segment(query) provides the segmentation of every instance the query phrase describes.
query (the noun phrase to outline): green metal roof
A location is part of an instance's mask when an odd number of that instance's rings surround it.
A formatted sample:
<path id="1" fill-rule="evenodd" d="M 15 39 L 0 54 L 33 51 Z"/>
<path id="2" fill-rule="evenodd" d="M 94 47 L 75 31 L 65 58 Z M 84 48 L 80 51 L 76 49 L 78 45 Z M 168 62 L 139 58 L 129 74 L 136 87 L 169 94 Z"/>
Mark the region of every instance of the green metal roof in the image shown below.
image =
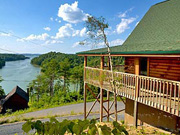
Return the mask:
<path id="1" fill-rule="evenodd" d="M 111 47 L 111 53 L 114 54 L 180 54 L 180 0 L 169 0 L 157 4 L 152 6 L 130 35 L 122 45 Z M 105 48 L 100 48 L 102 49 L 98 49 L 87 51 L 76 53 L 79 54 L 107 54 L 107 49 Z"/>

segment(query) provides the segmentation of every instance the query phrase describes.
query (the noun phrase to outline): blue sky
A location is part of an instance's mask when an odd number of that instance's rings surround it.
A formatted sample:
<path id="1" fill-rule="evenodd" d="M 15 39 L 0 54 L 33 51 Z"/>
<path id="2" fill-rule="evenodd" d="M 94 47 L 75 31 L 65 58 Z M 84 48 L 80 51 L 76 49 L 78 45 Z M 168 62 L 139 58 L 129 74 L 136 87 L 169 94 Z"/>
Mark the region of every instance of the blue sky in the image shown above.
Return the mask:
<path id="1" fill-rule="evenodd" d="M 82 46 L 78 45 L 78 42 L 81 41 L 87 37 L 87 31 L 85 27 L 84 22 L 86 19 L 87 15 L 92 15 L 97 17 L 102 16 L 108 21 L 109 27 L 106 31 L 107 36 L 109 42 L 111 46 L 115 45 L 119 45 L 123 43 L 126 39 L 151 6 L 164 0 L 96 0 L 80 0 L 76 1 L 72 0 L 0 0 L 0 53 L 9 52 L 5 50 L 9 50 L 15 53 L 45 53 L 50 51 L 54 51 L 66 53 L 75 53 L 81 51 L 92 49 L 92 45 L 88 45 Z M 101 43 L 95 47 L 105 47 Z"/>

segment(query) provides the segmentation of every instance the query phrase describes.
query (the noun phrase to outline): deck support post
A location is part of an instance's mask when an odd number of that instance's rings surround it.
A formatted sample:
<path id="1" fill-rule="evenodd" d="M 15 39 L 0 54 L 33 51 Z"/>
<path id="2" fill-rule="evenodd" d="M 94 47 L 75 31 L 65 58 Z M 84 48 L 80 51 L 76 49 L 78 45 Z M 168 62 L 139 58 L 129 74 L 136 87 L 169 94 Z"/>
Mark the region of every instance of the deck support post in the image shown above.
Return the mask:
<path id="1" fill-rule="evenodd" d="M 135 92 L 134 108 L 134 126 L 137 127 L 138 117 L 138 102 L 139 90 L 139 86 L 138 81 L 139 83 L 138 77 L 136 77 Z M 136 58 L 134 59 L 135 69 L 135 75 L 139 75 L 140 69 L 140 58 Z"/>
<path id="2" fill-rule="evenodd" d="M 110 109 L 110 93 L 107 89 L 107 101 L 108 99 L 107 104 L 107 111 L 108 109 L 107 118 L 107 122 L 109 122 L 109 117 L 110 117 L 109 113 Z M 110 61 L 108 56 L 108 63 L 107 61 L 108 70 L 110 70 Z"/>
<path id="3" fill-rule="evenodd" d="M 101 60 L 100 67 L 101 65 L 100 69 L 101 67 L 100 78 L 100 122 L 103 122 L 103 87 L 102 89 L 103 85 L 103 77 L 102 79 L 103 75 L 102 77 L 103 72 L 102 71 L 104 68 L 104 56 L 101 57 Z"/>
<path id="4" fill-rule="evenodd" d="M 110 98 L 110 93 L 111 92 L 107 91 L 107 112 L 108 110 L 107 115 L 107 122 L 109 122 L 109 110 L 110 102 L 109 104 Z"/>
<path id="5" fill-rule="evenodd" d="M 86 97 L 87 93 L 87 89 L 86 76 L 86 72 L 87 60 L 87 56 L 84 56 L 84 119 L 88 118 L 86 116 L 86 107 L 87 109 L 86 104 L 86 99 L 87 95 Z"/>

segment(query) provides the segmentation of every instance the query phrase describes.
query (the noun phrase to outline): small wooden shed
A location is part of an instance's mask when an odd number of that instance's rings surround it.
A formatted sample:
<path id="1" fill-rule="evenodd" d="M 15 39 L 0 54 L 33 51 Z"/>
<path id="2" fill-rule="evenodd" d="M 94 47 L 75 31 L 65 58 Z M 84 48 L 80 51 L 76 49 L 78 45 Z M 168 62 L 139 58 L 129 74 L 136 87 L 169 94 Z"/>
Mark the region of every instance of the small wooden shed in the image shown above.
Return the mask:
<path id="1" fill-rule="evenodd" d="M 29 97 L 27 93 L 18 86 L 17 86 L 3 99 L 1 99 L 0 104 L 0 105 L 2 109 L 1 108 L 1 113 L 6 113 L 7 109 L 12 109 L 10 110 L 15 111 L 23 109 L 28 108 Z"/>
<path id="2" fill-rule="evenodd" d="M 117 71 L 113 73 L 116 77 L 118 83 L 116 83 L 116 90 L 117 96 L 126 97 L 125 106 L 125 122 L 128 124 L 133 124 L 136 126 L 140 124 L 145 123 L 158 127 L 169 128 L 167 129 L 176 130 L 180 128 L 180 88 L 180 0 L 168 0 L 152 6 L 130 35 L 122 45 L 115 46 L 111 47 L 111 56 L 121 57 L 125 58 L 124 72 L 119 72 Z M 86 90 L 90 89 L 88 85 L 93 85 L 100 88 L 100 96 L 95 96 L 100 105 L 100 122 L 105 117 L 109 118 L 111 114 L 117 114 L 117 110 L 113 113 L 109 112 L 112 107 L 109 103 L 109 96 L 105 101 L 102 92 L 104 90 L 113 93 L 109 83 L 112 80 L 108 79 L 113 74 L 109 70 L 105 69 L 104 62 L 105 64 L 104 57 L 108 57 L 107 48 L 103 48 L 76 53 L 80 56 L 84 56 L 84 91 L 85 119 L 88 115 L 86 107 Z M 101 58 L 101 69 L 90 67 L 88 67 L 87 58 L 89 56 L 96 56 Z M 107 109 L 103 104 L 108 102 Z M 98 78 L 99 77 L 103 76 L 103 80 Z M 104 113 L 108 115 L 103 115 Z"/>

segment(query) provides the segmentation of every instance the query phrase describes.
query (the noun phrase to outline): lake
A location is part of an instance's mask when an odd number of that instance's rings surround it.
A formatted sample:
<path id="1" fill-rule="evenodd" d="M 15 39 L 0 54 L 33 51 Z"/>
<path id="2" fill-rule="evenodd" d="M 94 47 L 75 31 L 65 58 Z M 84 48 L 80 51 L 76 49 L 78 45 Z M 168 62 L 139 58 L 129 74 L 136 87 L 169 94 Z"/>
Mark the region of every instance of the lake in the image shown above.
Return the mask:
<path id="1" fill-rule="evenodd" d="M 31 56 L 27 55 L 25 56 L 30 57 L 30 59 L 15 61 L 6 62 L 6 65 L 1 69 L 0 70 L 0 76 L 2 76 L 3 80 L 0 84 L 5 91 L 6 95 L 7 94 L 17 85 L 22 88 L 22 89 L 26 91 L 28 86 L 30 82 L 36 78 L 36 76 L 40 74 L 40 68 L 38 67 L 36 67 L 30 64 L 32 58 L 37 56 L 36 54 L 35 56 L 29 55 Z M 69 86 L 70 91 L 77 91 L 79 89 L 80 85 L 78 84 L 79 85 L 71 83 L 70 84 L 70 88 Z"/>
<path id="2" fill-rule="evenodd" d="M 38 67 L 36 67 L 30 64 L 31 59 L 36 56 L 30 56 L 26 55 L 31 58 L 30 59 L 14 61 L 6 62 L 6 65 L 1 69 L 0 70 L 0 76 L 2 76 L 3 80 L 0 84 L 5 91 L 6 95 L 7 94 L 17 85 L 22 88 L 22 89 L 26 91 L 29 83 L 30 82 L 34 79 L 35 79 L 38 74 L 40 74 L 40 68 Z"/>

